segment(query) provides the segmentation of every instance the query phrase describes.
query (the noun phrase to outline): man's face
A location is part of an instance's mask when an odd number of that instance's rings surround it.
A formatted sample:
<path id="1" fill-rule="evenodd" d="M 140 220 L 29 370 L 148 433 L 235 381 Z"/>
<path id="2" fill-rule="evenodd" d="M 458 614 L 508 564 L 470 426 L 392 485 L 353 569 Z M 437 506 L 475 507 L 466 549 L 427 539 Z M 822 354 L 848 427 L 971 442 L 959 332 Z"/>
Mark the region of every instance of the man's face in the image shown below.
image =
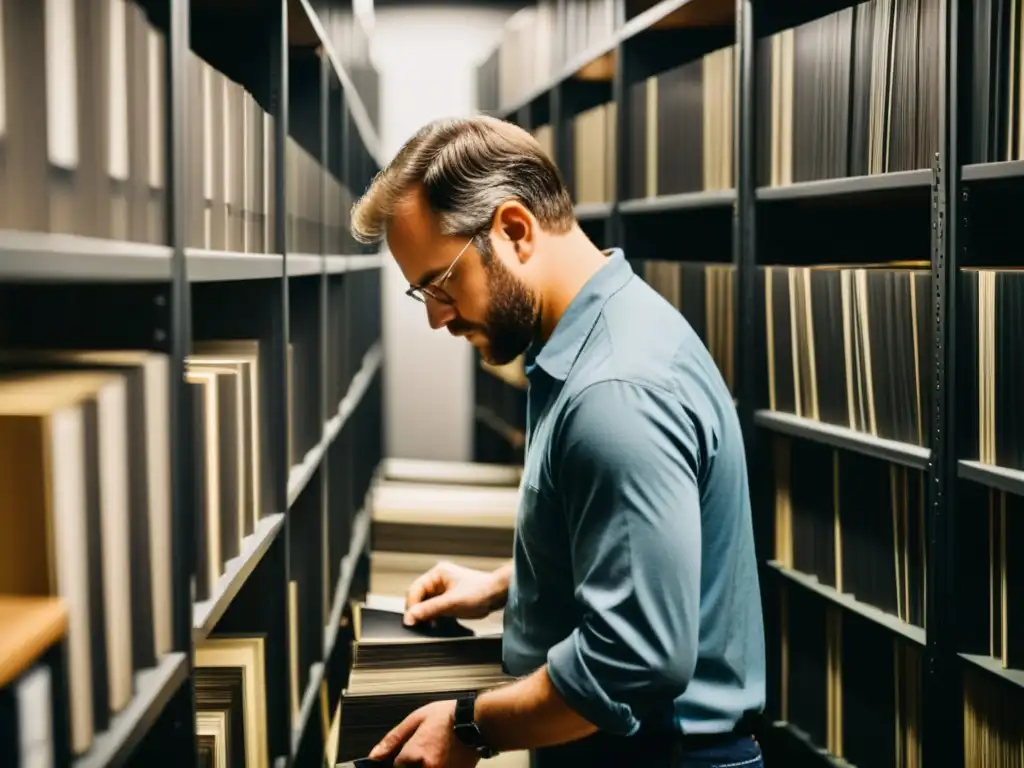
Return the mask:
<path id="1" fill-rule="evenodd" d="M 435 219 L 420 196 L 413 193 L 400 204 L 388 233 L 389 248 L 410 286 L 425 289 L 417 293 L 423 298 L 430 325 L 437 330 L 445 326 L 452 335 L 465 337 L 489 363 L 502 364 L 509 362 L 523 352 L 534 338 L 540 307 L 536 294 L 513 270 L 519 265 L 514 245 L 507 239 L 488 238 L 490 253 L 482 253 L 477 244 L 482 238 L 467 243 L 468 239 L 442 235 L 438 230 Z M 511 258 L 511 267 L 505 263 L 505 258 Z"/>

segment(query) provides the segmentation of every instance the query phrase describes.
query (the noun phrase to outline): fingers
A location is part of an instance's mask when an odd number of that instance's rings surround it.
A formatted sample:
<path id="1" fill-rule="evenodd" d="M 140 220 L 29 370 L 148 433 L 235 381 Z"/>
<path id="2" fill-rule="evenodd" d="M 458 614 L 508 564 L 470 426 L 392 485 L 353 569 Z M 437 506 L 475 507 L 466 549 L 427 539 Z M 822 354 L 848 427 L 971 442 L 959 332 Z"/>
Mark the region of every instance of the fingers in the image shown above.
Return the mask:
<path id="1" fill-rule="evenodd" d="M 405 624 L 411 624 L 428 621 L 448 615 L 453 608 L 457 607 L 458 601 L 449 593 L 445 593 L 416 604 L 407 610 L 405 616 Z"/>
<path id="2" fill-rule="evenodd" d="M 447 586 L 447 578 L 442 564 L 438 564 L 414 581 L 407 591 L 406 600 L 406 611 L 404 620 L 407 625 L 424 619 L 418 615 L 421 609 L 415 608 L 429 599 L 444 593 Z"/>
<path id="3" fill-rule="evenodd" d="M 392 754 L 408 740 L 415 732 L 423 718 L 422 710 L 417 710 L 407 717 L 387 734 L 371 751 L 368 757 L 375 760 L 380 760 Z"/>

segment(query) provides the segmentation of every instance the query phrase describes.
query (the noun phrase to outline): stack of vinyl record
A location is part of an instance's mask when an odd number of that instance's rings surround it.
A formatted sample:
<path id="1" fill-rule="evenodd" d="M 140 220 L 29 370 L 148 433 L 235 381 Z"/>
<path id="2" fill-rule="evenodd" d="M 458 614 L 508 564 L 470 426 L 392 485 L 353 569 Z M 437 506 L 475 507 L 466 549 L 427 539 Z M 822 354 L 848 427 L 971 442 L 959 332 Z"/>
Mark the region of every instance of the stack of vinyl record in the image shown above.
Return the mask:
<path id="1" fill-rule="evenodd" d="M 339 759 L 350 760 L 365 756 L 391 729 L 419 707 L 431 702 L 493 687 L 511 680 L 501 669 L 501 635 L 476 632 L 455 620 L 441 620 L 428 626 L 409 628 L 402 623 L 402 598 L 380 598 L 370 595 L 366 602 L 353 607 L 355 635 L 352 669 L 348 686 L 343 696 L 340 719 Z"/>

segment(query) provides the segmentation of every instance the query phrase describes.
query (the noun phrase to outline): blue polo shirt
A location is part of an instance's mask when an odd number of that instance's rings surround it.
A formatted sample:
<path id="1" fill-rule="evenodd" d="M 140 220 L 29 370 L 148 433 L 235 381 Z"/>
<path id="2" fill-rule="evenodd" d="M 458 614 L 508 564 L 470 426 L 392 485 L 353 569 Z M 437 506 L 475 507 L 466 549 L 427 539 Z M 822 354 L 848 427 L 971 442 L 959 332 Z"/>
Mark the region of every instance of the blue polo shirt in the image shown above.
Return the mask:
<path id="1" fill-rule="evenodd" d="M 684 733 L 729 732 L 746 712 L 762 711 L 765 698 L 764 638 L 743 441 L 733 399 L 709 352 L 684 317 L 632 271 L 621 250 L 612 250 L 607 263 L 574 299 L 546 343 L 527 352 L 528 399 L 527 448 L 515 540 L 514 567 L 505 614 L 503 660 L 510 674 L 525 676 L 546 663 L 551 681 L 572 708 L 605 732 L 630 736 L 643 726 L 674 727 Z"/>

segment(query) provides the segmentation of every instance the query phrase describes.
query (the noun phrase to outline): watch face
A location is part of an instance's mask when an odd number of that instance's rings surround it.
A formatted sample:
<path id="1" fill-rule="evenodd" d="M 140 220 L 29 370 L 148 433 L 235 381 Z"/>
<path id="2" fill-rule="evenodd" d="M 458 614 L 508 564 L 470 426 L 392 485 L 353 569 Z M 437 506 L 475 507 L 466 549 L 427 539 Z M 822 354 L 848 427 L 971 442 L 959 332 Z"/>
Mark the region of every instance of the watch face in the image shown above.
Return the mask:
<path id="1" fill-rule="evenodd" d="M 462 723 L 454 725 L 454 731 L 457 738 L 464 744 L 471 747 L 475 747 L 479 745 L 481 735 L 478 726 L 474 723 Z"/>

